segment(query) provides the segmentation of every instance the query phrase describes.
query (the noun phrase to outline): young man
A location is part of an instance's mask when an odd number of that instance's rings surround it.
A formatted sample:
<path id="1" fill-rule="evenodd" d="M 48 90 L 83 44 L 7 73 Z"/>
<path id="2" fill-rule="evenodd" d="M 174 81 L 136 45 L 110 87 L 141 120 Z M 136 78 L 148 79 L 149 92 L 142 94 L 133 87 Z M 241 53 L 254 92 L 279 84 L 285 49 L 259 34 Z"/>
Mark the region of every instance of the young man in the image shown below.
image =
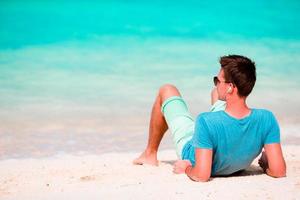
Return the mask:
<path id="1" fill-rule="evenodd" d="M 149 137 L 147 146 L 145 150 L 138 158 L 133 161 L 134 164 L 145 164 L 158 165 L 157 153 L 160 142 L 167 129 L 170 128 L 175 145 L 177 154 L 181 160 L 178 160 L 174 165 L 174 173 L 186 173 L 188 177 L 195 181 L 208 181 L 210 176 L 223 175 L 229 175 L 233 173 L 247 168 L 252 162 L 261 152 L 263 148 L 262 156 L 259 161 L 259 165 L 263 168 L 264 172 L 270 176 L 275 177 L 284 177 L 286 173 L 286 167 L 281 148 L 280 141 L 280 132 L 278 124 L 274 116 L 271 112 L 266 110 L 249 108 L 246 103 L 246 98 L 251 92 L 255 84 L 256 78 L 255 64 L 247 57 L 236 55 L 223 56 L 220 60 L 221 68 L 218 75 L 213 79 L 216 87 L 212 90 L 212 102 L 213 106 L 210 112 L 200 114 L 194 122 L 189 112 L 185 103 L 176 87 L 169 85 L 165 85 L 161 87 L 152 109 L 149 131 Z"/>

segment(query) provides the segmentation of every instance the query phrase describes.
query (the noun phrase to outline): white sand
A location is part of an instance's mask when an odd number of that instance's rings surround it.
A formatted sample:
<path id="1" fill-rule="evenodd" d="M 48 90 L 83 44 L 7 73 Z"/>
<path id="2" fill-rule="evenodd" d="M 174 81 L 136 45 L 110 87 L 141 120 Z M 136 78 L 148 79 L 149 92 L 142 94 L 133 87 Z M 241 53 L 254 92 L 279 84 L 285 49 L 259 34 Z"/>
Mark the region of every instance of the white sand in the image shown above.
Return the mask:
<path id="1" fill-rule="evenodd" d="M 131 164 L 132 159 L 134 159 L 139 153 L 117 153 L 101 155 L 86 155 L 80 156 L 62 155 L 50 158 L 36 159 L 13 159 L 0 161 L 0 199 L 20 199 L 24 200 L 29 199 L 42 200 L 51 199 L 122 199 L 223 199 L 300 199 L 300 147 L 291 145 L 283 147 L 287 166 L 287 177 L 276 179 L 261 173 L 260 169 L 257 164 L 257 160 L 254 161 L 252 166 L 243 174 L 239 176 L 214 178 L 206 183 L 193 182 L 184 174 L 178 175 L 172 173 L 172 163 L 176 160 L 175 151 L 171 150 L 163 151 L 159 152 L 160 167 L 142 166 L 136 166 Z"/>

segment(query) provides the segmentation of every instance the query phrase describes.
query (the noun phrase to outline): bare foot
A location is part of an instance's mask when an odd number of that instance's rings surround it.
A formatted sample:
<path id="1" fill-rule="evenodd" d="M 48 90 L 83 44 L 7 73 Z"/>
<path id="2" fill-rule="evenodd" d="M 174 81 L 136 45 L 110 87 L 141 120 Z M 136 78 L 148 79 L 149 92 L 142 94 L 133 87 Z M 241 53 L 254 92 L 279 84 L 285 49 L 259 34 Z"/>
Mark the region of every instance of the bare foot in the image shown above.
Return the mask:
<path id="1" fill-rule="evenodd" d="M 142 153 L 139 157 L 134 160 L 133 159 L 133 164 L 138 165 L 148 164 L 151 165 L 158 166 L 157 154 L 156 152 L 154 153 L 147 153 L 146 151 Z"/>

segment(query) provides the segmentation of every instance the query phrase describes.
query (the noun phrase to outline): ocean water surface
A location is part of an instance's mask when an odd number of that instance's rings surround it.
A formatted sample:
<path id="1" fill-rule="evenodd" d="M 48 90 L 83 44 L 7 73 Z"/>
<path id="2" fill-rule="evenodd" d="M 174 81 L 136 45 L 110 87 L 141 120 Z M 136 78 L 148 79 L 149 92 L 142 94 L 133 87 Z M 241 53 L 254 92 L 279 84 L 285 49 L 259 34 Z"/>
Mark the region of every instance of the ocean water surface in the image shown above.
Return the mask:
<path id="1" fill-rule="evenodd" d="M 218 58 L 223 55 L 236 54 L 246 55 L 254 60 L 257 66 L 257 83 L 248 101 L 251 107 L 270 109 L 274 112 L 282 128 L 282 142 L 287 143 L 299 144 L 300 110 L 299 78 L 300 70 L 300 18 L 298 1 L 249 2 L 229 1 L 218 1 L 213 4 L 208 1 L 174 1 L 170 2 L 152 1 L 119 1 L 0 1 L 0 159 L 8 158 L 49 156 L 58 153 L 94 153 L 98 154 L 115 151 L 140 151 L 146 143 L 151 107 L 160 85 L 170 83 L 177 85 L 188 104 L 191 112 L 195 117 L 201 112 L 209 111 L 210 104 L 210 91 L 212 87 L 212 77 L 219 72 Z M 172 142 L 168 133 L 161 148 L 172 148 Z"/>

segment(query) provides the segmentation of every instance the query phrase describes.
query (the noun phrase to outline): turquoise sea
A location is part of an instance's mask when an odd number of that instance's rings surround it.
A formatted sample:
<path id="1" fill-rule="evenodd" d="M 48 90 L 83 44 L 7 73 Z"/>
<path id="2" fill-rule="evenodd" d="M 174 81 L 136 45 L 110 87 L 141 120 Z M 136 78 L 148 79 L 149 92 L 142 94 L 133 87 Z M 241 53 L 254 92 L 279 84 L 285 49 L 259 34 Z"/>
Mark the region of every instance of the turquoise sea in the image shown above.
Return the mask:
<path id="1" fill-rule="evenodd" d="M 1 0 L 0 5 L 0 159 L 8 158 L 49 156 L 58 153 L 72 153 L 76 154 L 93 153 L 97 154 L 115 151 L 140 151 L 146 143 L 151 107 L 158 89 L 163 83 L 171 83 L 177 85 L 186 100 L 193 115 L 209 110 L 209 97 L 212 86 L 212 78 L 219 70 L 218 60 L 221 55 L 241 54 L 249 57 L 255 61 L 257 66 L 257 83 L 248 101 L 251 107 L 270 109 L 274 112 L 281 126 L 283 144 L 300 144 L 300 95 L 299 91 L 300 83 L 300 4 L 299 0 L 249 1 L 176 1 L 115 0 L 109 1 L 27 1 Z M 170 137 L 168 133 L 161 148 L 173 148 Z"/>

